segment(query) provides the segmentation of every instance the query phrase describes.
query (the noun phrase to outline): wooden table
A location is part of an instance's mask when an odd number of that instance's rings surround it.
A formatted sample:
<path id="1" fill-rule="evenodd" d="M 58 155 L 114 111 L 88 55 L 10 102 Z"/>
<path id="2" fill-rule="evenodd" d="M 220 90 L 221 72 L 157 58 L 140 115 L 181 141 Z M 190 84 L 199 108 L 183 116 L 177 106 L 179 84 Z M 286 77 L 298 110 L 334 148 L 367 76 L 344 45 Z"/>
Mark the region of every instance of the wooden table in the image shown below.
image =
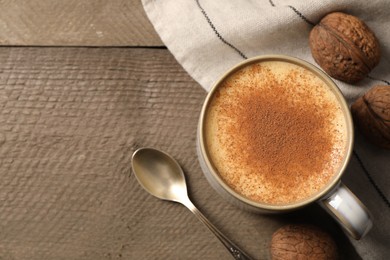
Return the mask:
<path id="1" fill-rule="evenodd" d="M 138 184 L 131 171 L 130 159 L 133 151 L 138 147 L 149 146 L 160 148 L 172 154 L 184 168 L 189 186 L 189 195 L 202 212 L 229 237 L 256 259 L 269 259 L 268 248 L 272 233 L 285 223 L 318 223 L 332 234 L 338 243 L 342 259 L 358 259 L 357 254 L 339 227 L 316 205 L 284 216 L 264 216 L 242 211 L 224 201 L 209 185 L 203 175 L 197 160 L 195 146 L 197 120 L 206 92 L 183 70 L 161 41 L 148 20 L 138 0 L 95 1 L 91 0 L 77 1 L 26 1 L 16 0 L 0 2 L 0 138 L 0 259 L 230 259 L 230 255 L 220 243 L 189 211 L 179 204 L 161 201 L 147 194 Z"/>

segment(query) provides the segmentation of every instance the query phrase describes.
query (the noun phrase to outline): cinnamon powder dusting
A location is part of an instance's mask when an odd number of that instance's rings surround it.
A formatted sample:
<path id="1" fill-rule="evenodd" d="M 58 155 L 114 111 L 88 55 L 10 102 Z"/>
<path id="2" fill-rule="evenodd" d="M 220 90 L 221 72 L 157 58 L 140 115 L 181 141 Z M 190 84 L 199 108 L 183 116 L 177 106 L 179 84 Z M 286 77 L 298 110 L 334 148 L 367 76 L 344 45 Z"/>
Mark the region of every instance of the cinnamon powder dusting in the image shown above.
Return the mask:
<path id="1" fill-rule="evenodd" d="M 333 94 L 321 80 L 309 71 L 292 64 L 276 62 L 253 65 L 237 72 L 224 82 L 215 96 L 210 109 L 208 119 L 208 134 L 207 144 L 209 148 L 211 157 L 221 176 L 234 190 L 253 200 L 270 204 L 288 204 L 307 198 L 318 192 L 330 181 L 337 171 L 343 159 L 346 143 L 346 127 L 341 108 Z"/>

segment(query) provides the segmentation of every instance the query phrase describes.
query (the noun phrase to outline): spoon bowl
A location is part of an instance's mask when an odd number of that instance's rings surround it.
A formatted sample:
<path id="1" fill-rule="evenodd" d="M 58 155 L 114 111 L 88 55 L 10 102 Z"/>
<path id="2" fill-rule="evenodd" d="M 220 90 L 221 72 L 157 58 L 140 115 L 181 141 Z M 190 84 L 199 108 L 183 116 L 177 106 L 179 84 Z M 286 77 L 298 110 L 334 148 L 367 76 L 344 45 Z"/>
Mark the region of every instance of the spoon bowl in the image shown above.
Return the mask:
<path id="1" fill-rule="evenodd" d="M 185 177 L 181 167 L 171 156 L 161 151 L 151 148 L 145 148 L 136 150 L 132 157 L 132 165 L 135 176 L 142 187 L 152 195 L 160 199 L 179 202 L 183 197 L 187 196 L 187 191 Z"/>
<path id="2" fill-rule="evenodd" d="M 251 258 L 225 236 L 213 225 L 203 215 L 193 204 L 188 197 L 187 192 L 187 188 L 184 175 L 182 169 L 175 159 L 166 153 L 153 148 L 140 148 L 133 153 L 132 158 L 132 168 L 136 178 L 142 187 L 152 195 L 160 199 L 177 202 L 182 204 L 192 211 L 197 218 L 214 233 L 217 237 L 229 251 L 234 258 L 243 260 Z"/>

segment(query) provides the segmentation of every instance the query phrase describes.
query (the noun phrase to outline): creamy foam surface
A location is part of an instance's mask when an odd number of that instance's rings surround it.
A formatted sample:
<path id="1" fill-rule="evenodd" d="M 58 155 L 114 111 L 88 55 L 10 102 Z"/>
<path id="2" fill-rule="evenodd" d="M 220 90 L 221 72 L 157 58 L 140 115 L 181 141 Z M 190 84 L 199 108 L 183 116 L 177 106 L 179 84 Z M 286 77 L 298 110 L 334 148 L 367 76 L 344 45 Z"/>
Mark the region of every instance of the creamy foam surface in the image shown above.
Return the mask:
<path id="1" fill-rule="evenodd" d="M 343 112 L 335 95 L 323 81 L 307 69 L 291 63 L 279 61 L 267 61 L 247 66 L 228 77 L 214 94 L 208 109 L 205 120 L 205 142 L 212 163 L 221 177 L 233 190 L 254 201 L 274 205 L 283 205 L 305 200 L 321 191 L 336 175 L 344 160 L 348 138 L 347 125 Z"/>

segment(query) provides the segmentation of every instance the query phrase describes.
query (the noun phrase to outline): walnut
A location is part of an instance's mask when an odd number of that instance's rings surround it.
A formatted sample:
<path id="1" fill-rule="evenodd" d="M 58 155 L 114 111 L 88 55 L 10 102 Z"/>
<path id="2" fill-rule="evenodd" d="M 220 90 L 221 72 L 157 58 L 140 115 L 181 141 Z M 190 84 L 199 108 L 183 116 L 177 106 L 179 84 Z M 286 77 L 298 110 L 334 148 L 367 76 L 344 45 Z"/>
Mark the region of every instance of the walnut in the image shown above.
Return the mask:
<path id="1" fill-rule="evenodd" d="M 309 39 L 312 55 L 315 60 L 321 67 L 327 73 L 334 78 L 349 83 L 354 83 L 364 78 L 380 61 L 380 50 L 379 43 L 373 32 L 367 27 L 365 23 L 354 16 L 339 12 L 327 14 L 311 31 Z"/>
<path id="2" fill-rule="evenodd" d="M 332 239 L 329 234 L 314 226 L 310 225 L 286 225 L 276 231 L 273 235 L 271 243 L 271 255 L 273 260 L 303 259 L 307 260 L 311 259 L 315 260 L 328 259 L 338 259 L 338 255 L 336 243 Z"/>
<path id="3" fill-rule="evenodd" d="M 366 94 L 361 97 L 352 105 L 351 109 L 354 120 L 356 124 L 364 135 L 375 143 L 382 147 L 390 149 L 390 86 L 375 86 L 369 90 Z"/>

